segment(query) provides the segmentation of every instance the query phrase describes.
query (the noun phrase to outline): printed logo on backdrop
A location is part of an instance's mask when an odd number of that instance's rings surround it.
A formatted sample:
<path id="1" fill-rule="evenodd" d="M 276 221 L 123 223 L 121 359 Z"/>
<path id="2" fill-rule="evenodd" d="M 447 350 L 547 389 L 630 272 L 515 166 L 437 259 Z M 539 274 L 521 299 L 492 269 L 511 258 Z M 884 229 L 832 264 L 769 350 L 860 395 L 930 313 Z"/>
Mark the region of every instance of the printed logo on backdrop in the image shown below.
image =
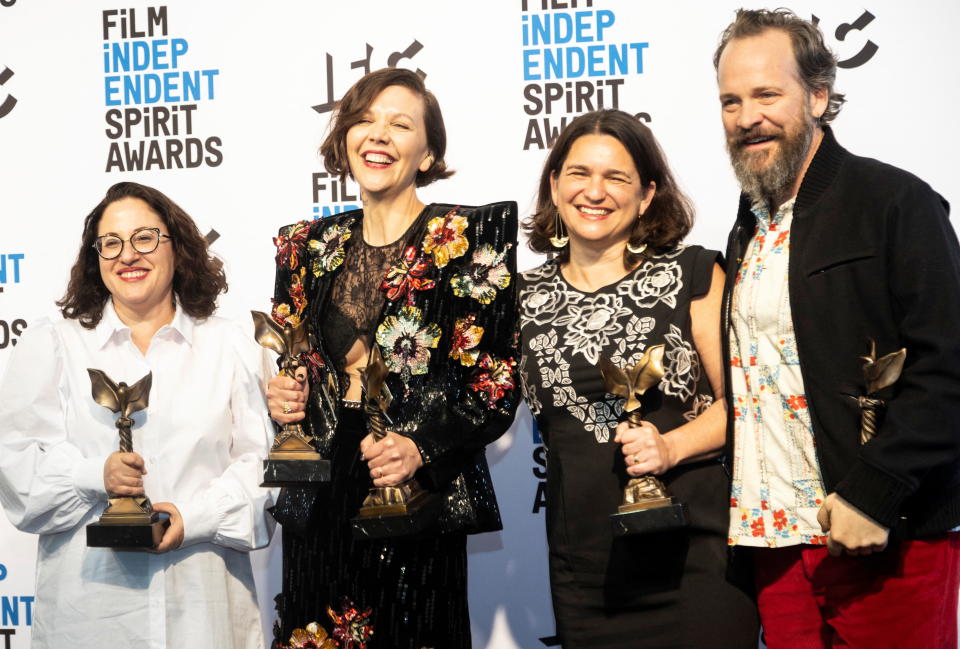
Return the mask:
<path id="1" fill-rule="evenodd" d="M 24 253 L 0 253 L 0 293 L 4 292 L 8 284 L 19 284 L 21 281 L 23 268 L 21 264 L 25 258 Z"/>
<path id="2" fill-rule="evenodd" d="M 325 115 L 331 112 L 342 95 L 335 92 L 335 88 L 340 88 L 342 93 L 361 77 L 373 70 L 385 67 L 411 67 L 423 80 L 428 75 L 413 62 L 414 57 L 423 49 L 424 45 L 414 38 L 403 50 L 391 51 L 387 48 L 376 49 L 371 44 L 365 43 L 365 54 L 357 60 L 348 60 L 359 53 L 341 54 L 336 58 L 329 52 L 325 53 L 325 101 L 311 107 L 319 114 Z M 312 194 L 313 198 L 312 219 L 322 218 L 361 207 L 359 200 L 359 187 L 353 180 L 348 178 L 342 181 L 326 172 L 322 171 L 312 173 Z M 405 61 L 413 63 L 413 67 L 401 63 Z"/>
<path id="3" fill-rule="evenodd" d="M 869 39 L 853 55 L 846 56 L 848 48 L 842 46 L 833 48 L 838 55 L 838 67 L 848 69 L 859 67 L 870 61 L 878 51 L 879 46 Z M 850 22 L 843 22 L 838 25 L 833 33 L 834 38 L 840 43 L 852 43 L 858 40 L 856 35 L 847 42 L 847 37 L 853 32 L 864 32 L 876 17 L 871 12 L 865 9 L 856 19 Z M 830 38 L 830 30 L 826 23 L 822 24 L 818 15 L 812 15 L 812 23 L 819 25 L 828 42 Z"/>
<path id="4" fill-rule="evenodd" d="M 17 0 L 0 0 L 0 6 L 5 7 L 11 7 L 15 4 Z"/>
<path id="5" fill-rule="evenodd" d="M 108 9 L 102 12 L 103 62 L 106 135 L 110 142 L 107 153 L 106 172 L 161 170 L 219 166 L 223 162 L 222 141 L 219 136 L 206 134 L 203 128 L 203 105 L 215 100 L 219 69 L 199 67 L 191 57 L 189 39 L 171 33 L 170 13 L 166 6 L 139 8 Z"/>
<path id="6" fill-rule="evenodd" d="M 6 96 L 0 104 L 0 118 L 4 117 L 12 111 L 18 101 L 12 94 L 7 93 Z M 0 66 L 3 69 L 0 72 L 0 87 L 3 87 L 14 75 L 14 71 L 5 66 Z"/>
<path id="7" fill-rule="evenodd" d="M 532 458 L 534 465 L 532 468 L 532 473 L 537 482 L 531 513 L 536 514 L 540 513 L 546 506 L 546 499 L 547 457 L 546 448 L 543 442 L 535 419 L 531 417 L 533 442 L 534 446 L 532 453 Z"/>
<path id="8" fill-rule="evenodd" d="M 611 9 L 601 7 L 604 3 L 599 0 L 521 0 L 522 68 L 525 85 L 523 91 L 523 109 L 528 118 L 523 141 L 523 150 L 549 148 L 565 125 L 575 116 L 589 111 L 607 108 L 619 108 L 620 94 L 626 82 L 644 73 L 644 57 L 650 43 L 630 39 L 637 27 L 618 23 L 617 14 Z M 648 122 L 652 119 L 648 113 L 638 113 L 637 117 Z"/>
<path id="9" fill-rule="evenodd" d="M 10 595 L 2 594 L 0 598 L 0 649 L 13 649 L 13 638 L 19 630 L 32 626 L 34 595 Z M 4 564 L 0 564 L 0 582 L 4 581 L 9 573 Z"/>

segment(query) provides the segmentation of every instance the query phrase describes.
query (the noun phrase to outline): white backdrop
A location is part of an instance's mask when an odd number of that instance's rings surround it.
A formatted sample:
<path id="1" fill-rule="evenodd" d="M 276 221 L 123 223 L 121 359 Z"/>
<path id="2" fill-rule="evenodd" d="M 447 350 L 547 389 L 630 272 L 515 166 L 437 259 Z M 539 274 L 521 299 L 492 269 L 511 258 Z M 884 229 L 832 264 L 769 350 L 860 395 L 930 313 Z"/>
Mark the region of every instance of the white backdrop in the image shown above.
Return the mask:
<path id="1" fill-rule="evenodd" d="M 423 190 L 422 199 L 469 204 L 514 199 L 528 215 L 545 147 L 564 119 L 597 106 L 618 107 L 648 120 L 698 209 L 698 221 L 689 241 L 722 249 L 739 193 L 725 156 L 711 57 L 719 34 L 732 17 L 737 2 L 618 0 L 368 0 L 267 3 L 250 0 L 113 4 L 98 0 L 0 0 L 0 372 L 22 331 L 41 315 L 57 316 L 53 301 L 62 295 L 85 216 L 112 183 L 127 179 L 154 185 L 178 201 L 206 231 L 217 230 L 215 249 L 226 261 L 231 290 L 221 301 L 220 315 L 247 321 L 250 308 L 267 310 L 272 292 L 273 236 L 280 225 L 337 211 L 356 204 L 356 188 L 329 182 L 316 153 L 329 116 L 323 105 L 336 98 L 366 70 L 392 65 L 421 70 L 444 109 L 449 140 L 447 159 L 458 174 Z M 842 63 L 837 88 L 850 98 L 835 126 L 839 142 L 856 153 L 877 157 L 918 174 L 951 201 L 957 199 L 960 79 L 954 68 L 960 7 L 954 0 L 932 0 L 911 5 L 895 0 L 820 0 L 790 4 L 801 16 L 816 16 Z M 475 536 L 470 541 L 470 597 L 475 648 L 543 647 L 539 639 L 555 633 L 549 600 L 542 515 L 537 507 L 541 460 L 528 413 L 523 407 L 511 432 L 488 450 L 505 524 L 504 532 Z M 18 533 L 0 515 L 0 649 L 29 647 L 36 538 Z M 270 548 L 253 553 L 267 638 L 273 619 L 272 598 L 279 586 L 279 533 Z M 537 257 L 524 249 L 520 267 L 534 266 Z"/>

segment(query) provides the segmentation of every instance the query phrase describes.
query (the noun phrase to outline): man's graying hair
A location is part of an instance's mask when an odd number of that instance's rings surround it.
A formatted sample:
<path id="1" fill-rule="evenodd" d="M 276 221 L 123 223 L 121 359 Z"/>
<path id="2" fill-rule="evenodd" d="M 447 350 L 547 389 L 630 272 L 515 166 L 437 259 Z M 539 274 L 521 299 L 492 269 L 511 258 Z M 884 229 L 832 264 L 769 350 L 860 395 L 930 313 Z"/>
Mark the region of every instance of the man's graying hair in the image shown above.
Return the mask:
<path id="1" fill-rule="evenodd" d="M 825 88 L 828 94 L 828 106 L 819 120 L 821 125 L 830 123 L 838 114 L 845 100 L 844 95 L 833 91 L 837 66 L 837 59 L 826 46 L 821 32 L 816 25 L 799 17 L 789 9 L 780 8 L 772 10 L 762 9 L 756 10 L 738 9 L 734 20 L 724 31 L 714 57 L 714 67 L 718 68 L 721 55 L 728 43 L 734 39 L 759 35 L 769 29 L 779 29 L 790 37 L 801 83 L 808 92 Z"/>

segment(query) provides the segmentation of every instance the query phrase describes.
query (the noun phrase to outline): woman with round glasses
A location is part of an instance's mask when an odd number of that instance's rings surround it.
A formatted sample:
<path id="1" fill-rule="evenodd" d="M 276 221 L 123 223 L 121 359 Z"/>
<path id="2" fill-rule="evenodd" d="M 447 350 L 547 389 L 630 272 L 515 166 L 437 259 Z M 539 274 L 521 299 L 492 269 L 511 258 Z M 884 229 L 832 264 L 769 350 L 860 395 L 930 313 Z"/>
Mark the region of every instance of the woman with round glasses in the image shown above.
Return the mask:
<path id="1" fill-rule="evenodd" d="M 258 487 L 261 461 L 273 436 L 261 391 L 261 351 L 239 327 L 213 316 L 218 295 L 227 288 L 221 262 L 212 255 L 192 219 L 162 192 L 126 181 L 113 186 L 85 220 L 79 252 L 64 297 L 59 302 L 64 320 L 34 322 L 19 340 L 0 387 L 0 504 L 16 528 L 39 535 L 36 601 L 32 633 L 34 647 L 101 647 L 106 633 L 111 645 L 262 649 L 263 639 L 248 551 L 268 544 L 272 528 L 264 509 L 272 503 L 271 492 Z M 154 502 L 152 509 L 169 514 L 170 525 L 152 552 L 123 552 L 86 546 L 85 526 L 97 521 L 111 496 L 137 496 L 146 493 Z M 114 382 L 131 384 L 152 373 L 149 407 L 133 415 L 133 452 L 119 453 L 114 413 L 93 401 L 88 368 L 102 369 Z"/>

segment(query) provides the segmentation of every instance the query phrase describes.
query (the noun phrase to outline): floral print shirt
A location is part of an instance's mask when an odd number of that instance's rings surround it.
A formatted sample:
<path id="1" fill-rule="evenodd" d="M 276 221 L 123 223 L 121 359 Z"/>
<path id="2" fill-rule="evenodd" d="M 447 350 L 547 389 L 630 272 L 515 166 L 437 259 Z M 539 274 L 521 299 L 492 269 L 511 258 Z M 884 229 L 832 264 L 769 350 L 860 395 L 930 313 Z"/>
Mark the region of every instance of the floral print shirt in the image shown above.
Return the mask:
<path id="1" fill-rule="evenodd" d="M 759 547 L 780 547 L 799 544 L 824 544 L 826 540 L 816 519 L 824 498 L 824 488 L 816 455 L 811 421 L 797 351 L 789 296 L 788 269 L 794 200 L 784 203 L 772 218 L 763 204 L 751 206 L 758 225 L 736 276 L 730 306 L 729 332 L 731 391 L 733 407 L 735 464 L 730 505 L 729 544 Z"/>

